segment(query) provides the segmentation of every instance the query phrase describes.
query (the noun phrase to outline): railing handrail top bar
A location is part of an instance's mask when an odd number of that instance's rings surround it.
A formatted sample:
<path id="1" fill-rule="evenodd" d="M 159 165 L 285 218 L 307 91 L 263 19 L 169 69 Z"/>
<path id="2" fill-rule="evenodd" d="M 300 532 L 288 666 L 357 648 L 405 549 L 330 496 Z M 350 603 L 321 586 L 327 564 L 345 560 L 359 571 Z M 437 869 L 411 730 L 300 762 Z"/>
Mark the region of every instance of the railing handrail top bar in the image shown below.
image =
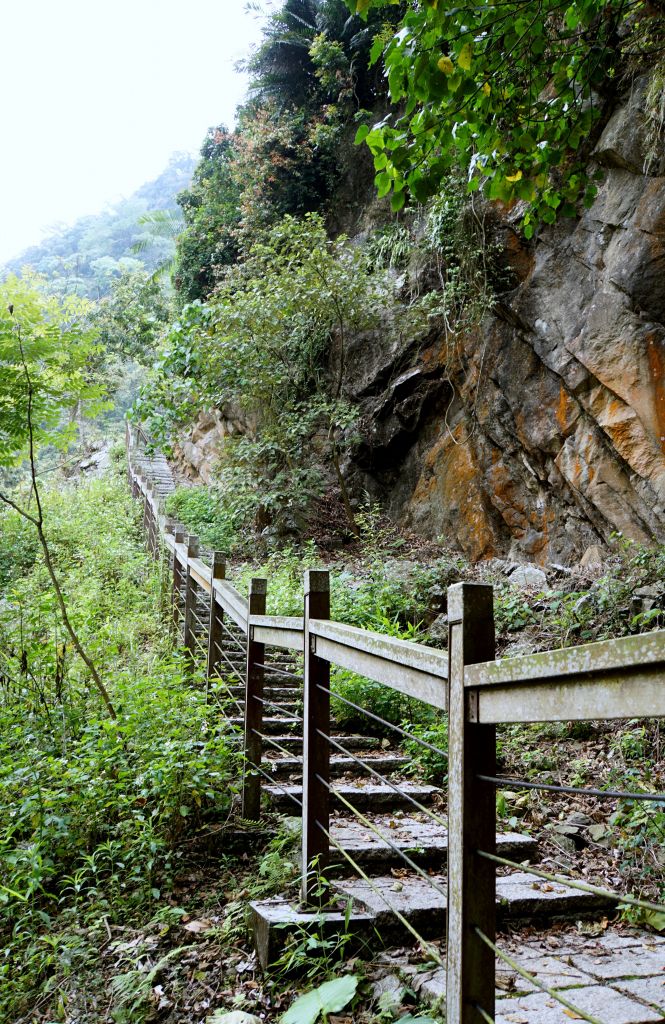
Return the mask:
<path id="1" fill-rule="evenodd" d="M 437 677 L 447 679 L 448 675 L 448 657 L 447 652 L 413 641 L 398 638 L 359 627 L 326 620 L 312 619 L 310 623 L 310 631 L 312 635 L 333 640 L 340 644 L 406 667 L 413 667 Z"/>
<path id="2" fill-rule="evenodd" d="M 542 681 L 544 683 L 556 678 L 567 682 L 597 674 L 643 667 L 647 665 L 654 667 L 661 665 L 665 668 L 665 629 L 648 633 L 596 642 L 576 647 L 558 649 L 517 657 L 498 659 L 465 667 L 465 687 L 473 688 Z"/>
<path id="3" fill-rule="evenodd" d="M 293 632 L 303 632 L 304 628 L 303 618 L 296 616 L 264 615 L 252 615 L 249 619 L 249 625 Z"/>

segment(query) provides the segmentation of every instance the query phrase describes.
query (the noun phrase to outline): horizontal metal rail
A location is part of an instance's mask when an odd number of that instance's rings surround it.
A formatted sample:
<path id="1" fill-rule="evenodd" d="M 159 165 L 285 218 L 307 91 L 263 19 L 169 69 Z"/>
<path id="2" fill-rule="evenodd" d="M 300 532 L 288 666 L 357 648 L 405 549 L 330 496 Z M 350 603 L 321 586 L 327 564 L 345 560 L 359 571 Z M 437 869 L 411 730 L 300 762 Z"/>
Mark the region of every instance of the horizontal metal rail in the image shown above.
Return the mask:
<path id="1" fill-rule="evenodd" d="M 576 721 L 658 717 L 665 717 L 665 630 L 653 632 L 566 649 L 466 666 L 464 674 L 464 687 L 475 691 L 471 720 L 483 724 L 549 721 Z"/>
<path id="2" fill-rule="evenodd" d="M 409 641 L 402 640 L 356 627 L 329 621 L 311 620 L 310 632 L 314 639 L 314 652 L 320 658 L 344 668 L 443 710 L 447 707 L 448 658 L 444 652 Z"/>
<path id="3" fill-rule="evenodd" d="M 253 638 L 255 642 L 283 649 L 294 650 L 302 653 L 304 649 L 304 638 L 303 619 L 298 617 L 270 616 L 250 616 L 249 627 L 253 632 Z"/>

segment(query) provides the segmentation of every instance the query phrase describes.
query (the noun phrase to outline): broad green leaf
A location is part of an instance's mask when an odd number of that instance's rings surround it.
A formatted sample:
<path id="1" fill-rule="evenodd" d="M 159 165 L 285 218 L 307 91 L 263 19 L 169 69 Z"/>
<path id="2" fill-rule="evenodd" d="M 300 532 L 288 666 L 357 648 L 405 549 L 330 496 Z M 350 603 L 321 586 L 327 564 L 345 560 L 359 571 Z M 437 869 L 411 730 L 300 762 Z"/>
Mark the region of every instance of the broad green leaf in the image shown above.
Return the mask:
<path id="1" fill-rule="evenodd" d="M 318 988 L 299 997 L 281 1018 L 281 1024 L 315 1024 L 321 1014 L 327 1015 L 338 1012 L 344 1009 L 355 995 L 358 983 L 358 976 L 347 975 L 325 983 Z"/>
<path id="2" fill-rule="evenodd" d="M 472 49 L 471 44 L 467 43 L 461 49 L 458 58 L 458 64 L 463 70 L 468 71 L 471 69 L 472 57 Z"/>
<path id="3" fill-rule="evenodd" d="M 369 134 L 370 130 L 369 126 L 365 124 L 361 124 L 358 128 L 354 141 L 355 146 L 361 143 L 366 139 Z"/>
<path id="4" fill-rule="evenodd" d="M 438 60 L 437 65 L 440 71 L 446 75 L 450 75 L 454 73 L 455 68 L 453 63 L 449 56 L 445 55 Z"/>

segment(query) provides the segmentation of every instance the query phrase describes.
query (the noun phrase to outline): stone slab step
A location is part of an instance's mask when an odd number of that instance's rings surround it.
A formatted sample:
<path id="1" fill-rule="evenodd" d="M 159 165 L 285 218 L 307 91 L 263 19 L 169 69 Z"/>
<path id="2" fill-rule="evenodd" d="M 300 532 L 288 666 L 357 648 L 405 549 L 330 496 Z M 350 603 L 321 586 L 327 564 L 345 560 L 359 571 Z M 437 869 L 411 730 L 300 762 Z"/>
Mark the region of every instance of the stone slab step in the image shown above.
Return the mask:
<path id="1" fill-rule="evenodd" d="M 384 775 L 402 771 L 410 763 L 410 759 L 402 756 L 379 754 L 365 757 L 372 768 Z M 340 755 L 332 755 L 330 761 L 331 776 L 336 777 L 349 773 L 356 775 L 372 774 L 367 769 L 363 769 L 353 758 Z M 288 758 L 284 756 L 271 761 L 270 771 L 277 778 L 282 778 L 286 776 L 302 777 L 302 761 L 298 758 Z"/>
<path id="2" fill-rule="evenodd" d="M 338 793 L 360 811 L 387 809 L 397 809 L 414 806 L 409 802 L 409 797 L 426 806 L 440 790 L 436 787 L 409 782 L 400 782 L 400 793 L 387 785 L 368 783 L 360 781 L 353 783 L 343 783 L 335 786 L 332 795 L 332 807 L 349 810 L 336 795 Z M 268 797 L 271 808 L 278 811 L 290 809 L 293 805 L 293 798 L 302 801 L 302 786 L 296 785 L 272 786 L 267 784 L 263 790 Z"/>
<path id="3" fill-rule="evenodd" d="M 371 913 L 380 933 L 393 937 L 407 930 L 395 915 L 396 910 L 426 938 L 445 935 L 447 901 L 445 894 L 447 882 L 445 875 L 431 876 L 438 889 L 414 872 L 399 878 L 384 876 L 371 879 L 371 884 L 359 878 L 334 882 L 334 888 L 343 897 L 352 899 L 354 911 Z M 569 886 L 547 883 L 526 872 L 515 872 L 496 878 L 496 901 L 499 920 L 513 919 L 558 918 L 577 917 L 609 908 L 613 903 L 602 897 L 580 891 Z"/>
<path id="4" fill-rule="evenodd" d="M 397 816 L 388 814 L 372 815 L 370 820 L 377 830 L 387 836 L 392 846 L 373 832 L 359 820 L 351 818 L 332 818 L 331 823 L 331 835 L 364 869 L 370 867 L 374 870 L 385 870 L 394 866 L 404 866 L 404 862 L 397 851 L 403 851 L 419 866 L 430 866 L 443 867 L 447 860 L 448 836 L 446 827 L 420 813 Z M 538 846 L 532 837 L 512 832 L 496 834 L 497 853 L 512 859 L 521 861 L 533 856 Z M 331 850 L 332 859 L 343 861 L 340 866 L 348 876 L 351 872 L 350 864 L 335 850 Z"/>
<path id="5" fill-rule="evenodd" d="M 379 749 L 381 742 L 379 738 L 355 735 L 345 736 L 334 734 L 333 738 L 344 744 L 347 749 L 353 751 L 374 751 Z M 272 738 L 282 746 L 289 750 L 297 752 L 302 750 L 302 735 L 295 734 L 273 734 Z M 238 723 L 243 722 L 244 728 L 244 720 L 238 719 L 234 719 Z"/>
<path id="6" fill-rule="evenodd" d="M 282 731 L 289 732 L 298 731 L 302 732 L 302 722 L 298 721 L 294 718 L 283 716 L 270 715 L 263 718 L 261 731 L 271 735 Z M 233 716 L 228 720 L 231 725 L 244 729 L 244 718 Z"/>

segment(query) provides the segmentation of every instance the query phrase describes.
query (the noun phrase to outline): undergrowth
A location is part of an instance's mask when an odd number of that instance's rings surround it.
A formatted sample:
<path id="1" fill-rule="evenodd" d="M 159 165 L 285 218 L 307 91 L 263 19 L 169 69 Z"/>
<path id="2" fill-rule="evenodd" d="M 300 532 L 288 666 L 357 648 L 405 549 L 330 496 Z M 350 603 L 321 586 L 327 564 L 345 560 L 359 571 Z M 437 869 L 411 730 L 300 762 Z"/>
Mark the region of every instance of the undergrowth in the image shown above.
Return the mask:
<path id="1" fill-rule="evenodd" d="M 111 926 L 155 913 L 182 858 L 182 840 L 202 823 L 228 816 L 238 770 L 219 719 L 208 712 L 202 680 L 188 675 L 163 626 L 161 578 L 142 546 L 136 508 L 119 473 L 103 479 L 45 490 L 45 518 L 57 568 L 74 622 L 111 690 L 118 713 L 117 724 L 107 718 L 64 634 L 42 563 L 36 559 L 31 540 L 10 514 L 3 514 L 0 550 L 13 572 L 5 573 L 0 612 L 0 804 L 5 808 L 0 833 L 0 1019 L 18 1021 L 28 1012 L 36 990 L 57 1008 L 57 1019 L 64 1019 L 68 976 L 94 955 L 90 946 Z"/>

